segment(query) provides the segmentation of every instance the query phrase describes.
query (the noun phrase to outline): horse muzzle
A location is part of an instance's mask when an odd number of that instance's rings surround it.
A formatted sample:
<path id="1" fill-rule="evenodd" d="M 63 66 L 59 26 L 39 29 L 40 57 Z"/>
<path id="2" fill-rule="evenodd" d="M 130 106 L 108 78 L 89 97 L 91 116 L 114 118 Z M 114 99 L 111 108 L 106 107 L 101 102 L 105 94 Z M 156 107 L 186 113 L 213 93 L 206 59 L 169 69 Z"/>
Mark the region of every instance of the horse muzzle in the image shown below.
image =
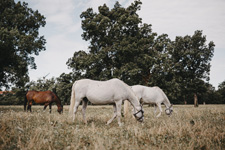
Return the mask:
<path id="1" fill-rule="evenodd" d="M 136 119 L 140 122 L 143 122 L 144 120 L 144 114 L 143 116 L 144 112 L 141 108 L 141 110 L 134 114 L 133 114 Z M 138 117 L 137 114 L 138 114 L 141 113 L 141 117 Z"/>

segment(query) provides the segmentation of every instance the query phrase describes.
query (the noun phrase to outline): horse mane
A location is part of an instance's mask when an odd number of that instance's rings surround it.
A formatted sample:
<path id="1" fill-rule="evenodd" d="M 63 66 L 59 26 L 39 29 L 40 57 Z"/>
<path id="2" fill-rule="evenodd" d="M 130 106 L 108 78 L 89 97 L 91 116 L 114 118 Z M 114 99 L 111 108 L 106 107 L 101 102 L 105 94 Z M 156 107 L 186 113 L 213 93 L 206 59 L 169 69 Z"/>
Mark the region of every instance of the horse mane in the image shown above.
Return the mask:
<path id="1" fill-rule="evenodd" d="M 63 106 L 61 102 L 61 100 L 58 96 L 56 92 L 55 90 L 55 92 L 51 91 L 54 95 L 56 98 L 55 100 L 58 101 L 61 106 Z"/>

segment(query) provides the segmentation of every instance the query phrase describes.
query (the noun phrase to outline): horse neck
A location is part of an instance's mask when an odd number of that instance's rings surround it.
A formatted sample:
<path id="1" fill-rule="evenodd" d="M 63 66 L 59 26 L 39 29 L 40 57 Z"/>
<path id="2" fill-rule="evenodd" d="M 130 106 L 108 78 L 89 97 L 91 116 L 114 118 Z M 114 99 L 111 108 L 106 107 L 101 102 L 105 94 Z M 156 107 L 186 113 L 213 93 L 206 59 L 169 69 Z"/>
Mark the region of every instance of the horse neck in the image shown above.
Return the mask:
<path id="1" fill-rule="evenodd" d="M 165 94 L 164 102 L 163 102 L 166 107 L 167 108 L 168 108 L 172 105 L 171 104 L 166 95 Z"/>
<path id="2" fill-rule="evenodd" d="M 139 100 L 138 99 L 132 91 L 131 93 L 128 100 L 129 100 L 132 105 L 134 108 L 134 110 L 138 111 L 141 110 L 141 106 Z"/>
<path id="3" fill-rule="evenodd" d="M 55 104 L 56 102 L 57 107 L 62 107 L 61 102 L 57 97 L 55 100 Z"/>

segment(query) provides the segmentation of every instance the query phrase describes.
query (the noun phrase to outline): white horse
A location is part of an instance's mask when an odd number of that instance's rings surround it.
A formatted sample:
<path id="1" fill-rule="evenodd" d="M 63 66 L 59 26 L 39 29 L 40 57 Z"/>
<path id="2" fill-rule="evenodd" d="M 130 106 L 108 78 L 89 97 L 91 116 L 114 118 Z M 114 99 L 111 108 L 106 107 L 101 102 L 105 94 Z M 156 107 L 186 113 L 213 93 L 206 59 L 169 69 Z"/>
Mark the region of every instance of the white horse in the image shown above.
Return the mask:
<path id="1" fill-rule="evenodd" d="M 73 121 L 75 120 L 75 116 L 81 101 L 83 106 L 82 109 L 83 119 L 85 123 L 87 123 L 86 119 L 85 112 L 87 106 L 87 102 L 89 101 L 94 104 L 113 104 L 114 112 L 113 117 L 107 122 L 107 126 L 109 124 L 117 117 L 119 126 L 121 126 L 122 125 L 120 120 L 121 116 L 121 111 L 122 101 L 127 100 L 131 103 L 134 109 L 134 115 L 137 120 L 141 122 L 143 121 L 143 111 L 139 101 L 130 87 L 122 81 L 118 79 L 113 79 L 106 81 L 98 81 L 87 79 L 83 79 L 77 81 L 73 84 L 71 96 L 70 106 L 69 111 L 70 114 L 73 113 Z"/>
<path id="2" fill-rule="evenodd" d="M 160 116 L 162 112 L 161 103 L 165 103 L 164 104 L 166 107 L 165 112 L 167 115 L 171 115 L 173 111 L 173 108 L 169 100 L 164 92 L 158 87 L 150 87 L 139 85 L 135 85 L 131 87 L 137 97 L 141 103 L 142 104 L 155 104 L 159 109 L 160 111 L 158 115 L 156 116 L 158 117 Z M 124 115 L 126 115 L 128 113 L 128 109 L 129 105 L 125 100 L 124 107 Z M 155 107 L 155 114 L 156 112 L 157 107 Z"/>

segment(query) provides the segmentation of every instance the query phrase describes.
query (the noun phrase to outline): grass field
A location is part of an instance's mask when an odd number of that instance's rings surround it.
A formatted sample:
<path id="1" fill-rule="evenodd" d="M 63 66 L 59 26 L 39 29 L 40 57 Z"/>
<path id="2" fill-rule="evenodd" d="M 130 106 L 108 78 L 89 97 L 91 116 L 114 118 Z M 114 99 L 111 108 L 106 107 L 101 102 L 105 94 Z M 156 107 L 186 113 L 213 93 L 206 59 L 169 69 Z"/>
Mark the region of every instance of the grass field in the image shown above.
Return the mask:
<path id="1" fill-rule="evenodd" d="M 75 123 L 68 116 L 68 106 L 65 106 L 63 115 L 58 114 L 56 111 L 56 106 L 53 107 L 52 114 L 49 114 L 48 107 L 44 113 L 42 110 L 44 106 L 32 106 L 33 113 L 28 113 L 23 111 L 23 106 L 0 106 L 0 150 L 19 149 L 24 149 L 31 150 L 39 149 L 43 150 L 48 149 L 53 149 L 57 150 L 64 149 L 95 149 L 100 150 L 105 149 L 109 150 L 120 149 L 138 150 L 155 149 L 173 149 L 178 150 L 199 149 L 220 150 L 225 149 L 225 105 L 201 105 L 197 108 L 195 108 L 191 105 L 174 105 L 174 111 L 175 111 L 171 117 L 166 116 L 164 112 L 159 118 L 155 118 L 154 116 L 152 107 L 144 106 L 145 114 L 145 120 L 142 124 L 138 122 L 131 117 L 127 118 L 122 118 L 123 126 L 119 127 L 115 119 L 108 127 L 106 123 L 112 116 L 113 109 L 112 106 L 88 106 L 86 115 L 89 124 L 85 125 L 82 120 L 81 109 L 80 106 Z"/>

